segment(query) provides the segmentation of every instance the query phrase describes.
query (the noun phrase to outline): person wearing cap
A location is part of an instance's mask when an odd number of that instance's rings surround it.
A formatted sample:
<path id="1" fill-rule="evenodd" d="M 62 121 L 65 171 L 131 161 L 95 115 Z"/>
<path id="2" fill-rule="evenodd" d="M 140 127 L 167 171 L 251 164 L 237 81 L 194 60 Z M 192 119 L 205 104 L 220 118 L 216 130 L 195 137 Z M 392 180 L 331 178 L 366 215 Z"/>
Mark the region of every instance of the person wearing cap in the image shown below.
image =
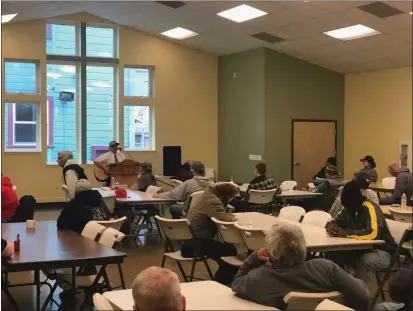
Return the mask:
<path id="1" fill-rule="evenodd" d="M 327 166 L 331 165 L 336 166 L 337 166 L 337 162 L 335 157 L 329 157 L 326 161 L 325 165 L 313 176 L 313 180 L 322 179 L 326 178 L 325 170 Z"/>
<path id="2" fill-rule="evenodd" d="M 376 170 L 375 169 L 376 165 L 375 161 L 373 157 L 369 155 L 368 155 L 361 159 L 360 158 L 360 162 L 362 162 L 362 164 L 363 168 L 358 172 L 356 173 L 360 173 L 365 172 L 369 173 L 371 182 L 377 182 L 378 178 L 378 175 Z"/>
<path id="3" fill-rule="evenodd" d="M 396 249 L 397 245 L 393 238 L 387 225 L 386 220 L 379 206 L 366 200 L 362 194 L 359 186 L 354 180 L 345 185 L 341 196 L 341 200 L 343 207 L 335 218 L 327 224 L 326 228 L 327 232 L 330 236 L 335 237 L 364 240 L 382 240 L 386 243 L 377 245 L 374 249 L 365 250 L 343 251 L 331 252 L 327 254 L 329 259 L 341 265 L 351 266 L 355 268 L 355 276 L 369 285 L 369 280 L 372 273 L 388 268 L 392 255 Z"/>
<path id="4" fill-rule="evenodd" d="M 59 166 L 63 168 L 63 175 L 62 179 L 67 188 L 67 197 L 68 201 L 72 200 L 75 195 L 75 183 L 80 179 L 88 179 L 85 173 L 83 168 L 73 159 L 73 153 L 67 150 L 63 150 L 58 153 L 57 162 Z"/>
<path id="5" fill-rule="evenodd" d="M 94 160 L 94 164 L 99 168 L 103 170 L 107 173 L 109 165 L 115 163 L 119 162 L 123 162 L 126 158 L 125 154 L 123 152 L 119 152 L 119 143 L 114 140 L 109 143 L 109 151 L 101 155 Z M 110 177 L 107 177 L 109 178 L 105 181 L 109 187 L 110 183 Z"/>
<path id="6" fill-rule="evenodd" d="M 356 174 L 354 181 L 359 187 L 363 196 L 367 199 L 366 200 L 376 205 L 379 205 L 379 199 L 377 193 L 369 188 L 370 182 L 370 176 L 368 173 L 362 172 L 364 173 L 360 173 Z M 329 212 L 333 219 L 335 218 L 342 208 L 341 199 L 341 195 L 344 187 L 340 187 L 339 192 Z"/>
<path id="7" fill-rule="evenodd" d="M 94 220 L 109 220 L 110 215 L 107 207 L 103 201 L 101 195 L 98 190 L 93 190 L 89 181 L 85 179 L 80 179 L 75 184 L 75 197 L 65 206 L 57 220 L 57 228 L 60 230 L 71 230 L 80 234 L 88 222 Z"/>
<path id="8" fill-rule="evenodd" d="M 396 163 L 392 163 L 394 164 L 389 165 L 388 170 L 391 176 L 396 177 L 395 183 L 395 187 L 391 198 L 380 198 L 380 204 L 383 205 L 400 204 L 402 195 L 405 194 L 407 198 L 410 202 L 413 195 L 413 173 L 408 169 L 410 168 L 404 167 L 400 168 L 400 166 Z"/>
<path id="9" fill-rule="evenodd" d="M 202 191 L 204 190 L 213 183 L 209 178 L 205 177 L 205 167 L 203 163 L 199 161 L 195 161 L 191 164 L 191 168 L 194 174 L 194 177 L 184 182 L 170 191 L 163 193 L 157 193 L 153 194 L 153 198 L 171 199 L 183 202 L 185 202 L 183 206 L 179 205 L 171 205 L 170 210 L 171 216 L 175 219 L 179 219 L 185 216 L 185 214 L 189 209 L 191 194 L 197 191 Z"/>
<path id="10" fill-rule="evenodd" d="M 413 311 L 413 266 L 409 265 L 411 266 L 402 268 L 396 272 L 391 274 L 389 280 L 388 285 L 388 289 L 391 299 L 396 302 L 384 302 L 376 306 L 375 311 Z"/>

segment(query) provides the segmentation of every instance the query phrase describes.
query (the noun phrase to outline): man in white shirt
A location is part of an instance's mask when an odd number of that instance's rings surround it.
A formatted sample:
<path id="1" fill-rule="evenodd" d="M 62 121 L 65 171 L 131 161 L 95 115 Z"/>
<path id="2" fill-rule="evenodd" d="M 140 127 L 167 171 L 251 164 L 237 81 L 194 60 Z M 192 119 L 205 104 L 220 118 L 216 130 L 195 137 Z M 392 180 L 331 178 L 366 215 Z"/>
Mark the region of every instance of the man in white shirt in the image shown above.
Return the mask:
<path id="1" fill-rule="evenodd" d="M 125 154 L 123 152 L 119 152 L 119 143 L 114 140 L 109 143 L 109 151 L 101 155 L 94 160 L 94 164 L 99 168 L 103 169 L 107 174 L 109 166 L 109 165 L 115 163 L 124 161 L 126 158 Z M 110 183 L 110 177 L 106 181 L 109 185 Z"/>

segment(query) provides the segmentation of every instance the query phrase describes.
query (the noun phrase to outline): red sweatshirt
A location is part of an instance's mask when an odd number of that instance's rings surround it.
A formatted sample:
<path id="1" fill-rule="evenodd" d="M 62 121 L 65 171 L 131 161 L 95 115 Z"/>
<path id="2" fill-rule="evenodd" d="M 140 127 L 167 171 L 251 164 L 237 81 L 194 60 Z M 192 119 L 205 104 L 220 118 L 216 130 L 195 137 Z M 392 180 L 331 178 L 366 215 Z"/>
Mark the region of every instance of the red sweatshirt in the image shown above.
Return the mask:
<path id="1" fill-rule="evenodd" d="M 1 206 L 2 217 L 2 221 L 7 221 L 11 219 L 15 213 L 17 206 L 18 208 L 19 202 L 16 191 L 12 188 L 13 185 L 9 177 L 2 177 L 1 195 L 2 199 Z"/>

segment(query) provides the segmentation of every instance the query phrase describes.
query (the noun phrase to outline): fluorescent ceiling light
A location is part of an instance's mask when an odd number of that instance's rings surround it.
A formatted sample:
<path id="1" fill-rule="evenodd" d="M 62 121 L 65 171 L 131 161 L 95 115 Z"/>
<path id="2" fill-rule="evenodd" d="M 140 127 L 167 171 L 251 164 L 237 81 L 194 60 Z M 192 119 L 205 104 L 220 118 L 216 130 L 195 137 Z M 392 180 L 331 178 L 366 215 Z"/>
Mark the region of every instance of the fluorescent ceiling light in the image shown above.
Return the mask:
<path id="1" fill-rule="evenodd" d="M 3 15 L 1 17 L 1 23 L 6 23 L 10 21 L 16 16 L 19 14 L 17 13 L 13 14 L 11 14 Z"/>
<path id="2" fill-rule="evenodd" d="M 62 66 L 58 68 L 60 69 L 58 70 L 60 70 L 66 73 L 75 73 L 76 71 L 76 67 L 74 66 Z"/>
<path id="3" fill-rule="evenodd" d="M 238 6 L 228 10 L 218 13 L 216 14 L 222 17 L 226 18 L 239 23 L 253 19 L 265 15 L 269 14 L 268 13 L 252 7 L 248 5 L 243 4 L 243 5 Z"/>
<path id="4" fill-rule="evenodd" d="M 48 72 L 47 75 L 47 77 L 54 78 L 52 79 L 57 79 L 61 77 L 61 75 L 56 73 L 50 72 Z"/>
<path id="5" fill-rule="evenodd" d="M 334 38 L 346 41 L 375 35 L 380 34 L 380 32 L 366 26 L 359 24 L 347 27 L 329 31 L 323 33 Z"/>
<path id="6" fill-rule="evenodd" d="M 160 33 L 163 35 L 171 38 L 180 40 L 192 37 L 198 35 L 198 33 L 196 33 L 190 30 L 180 27 L 176 27 L 176 28 Z"/>
<path id="7" fill-rule="evenodd" d="M 101 81 L 95 81 L 97 82 L 93 82 L 92 85 L 96 87 L 103 88 L 107 88 L 111 87 L 111 85 L 105 82 Z"/>

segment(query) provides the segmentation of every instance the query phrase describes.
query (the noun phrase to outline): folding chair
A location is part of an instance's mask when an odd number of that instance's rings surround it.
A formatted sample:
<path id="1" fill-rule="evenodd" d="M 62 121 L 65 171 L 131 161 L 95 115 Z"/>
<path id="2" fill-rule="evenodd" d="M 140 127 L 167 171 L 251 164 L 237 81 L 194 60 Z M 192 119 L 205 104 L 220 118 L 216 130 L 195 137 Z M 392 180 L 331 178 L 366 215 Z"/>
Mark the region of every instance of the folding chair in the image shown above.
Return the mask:
<path id="1" fill-rule="evenodd" d="M 195 256 L 191 258 L 184 258 L 181 253 L 181 251 L 175 251 L 173 246 L 172 241 L 184 242 L 193 241 L 196 248 L 196 241 L 191 230 L 189 221 L 186 219 L 166 219 L 157 215 L 155 216 L 166 238 L 165 247 L 165 251 L 162 260 L 161 267 L 164 267 L 167 258 L 174 260 L 176 262 L 185 282 L 191 282 L 194 278 L 195 267 L 197 262 L 203 262 L 209 275 L 211 280 L 215 279 L 214 278 L 207 262 L 208 257 L 203 255 L 202 256 L 198 256 L 199 251 L 195 250 Z M 191 272 L 189 278 L 185 273 L 182 267 L 181 262 L 192 262 Z"/>
<path id="2" fill-rule="evenodd" d="M 305 209 L 299 206 L 286 206 L 282 208 L 278 216 L 278 218 L 292 221 L 299 222 L 301 221 L 303 217 L 306 213 Z"/>
<path id="3" fill-rule="evenodd" d="M 265 245 L 265 239 L 266 235 L 264 230 L 263 229 L 253 228 L 255 229 L 249 228 L 245 228 L 239 224 L 235 222 L 235 226 L 239 231 L 241 236 L 249 252 L 251 252 L 264 247 Z"/>
<path id="4" fill-rule="evenodd" d="M 276 190 L 277 189 L 273 189 L 269 190 L 250 190 L 249 192 L 248 201 L 248 205 L 254 207 L 254 211 L 258 211 L 258 209 L 262 207 L 266 207 L 268 208 L 267 212 L 269 215 L 272 211 L 272 204 Z"/>
<path id="5" fill-rule="evenodd" d="M 340 292 L 334 291 L 327 293 L 311 293 L 291 292 L 285 296 L 283 300 L 287 305 L 286 311 L 300 311 L 315 310 L 316 308 L 323 300 L 328 299 L 337 302 L 341 302 L 341 298 L 342 296 Z"/>
<path id="6" fill-rule="evenodd" d="M 378 285 L 378 289 L 374 297 L 372 304 L 374 306 L 380 294 L 383 301 L 385 297 L 383 289 L 385 284 L 388 280 L 392 271 L 396 268 L 400 258 L 400 253 L 404 250 L 409 250 L 405 243 L 412 238 L 412 234 L 413 232 L 411 224 L 403 223 L 390 220 L 386 219 L 387 224 L 394 239 L 398 245 L 392 257 L 388 268 L 382 271 L 377 271 L 375 274 Z M 378 273 L 385 273 L 381 280 Z M 404 253 L 410 256 L 410 254 L 408 251 Z"/>

